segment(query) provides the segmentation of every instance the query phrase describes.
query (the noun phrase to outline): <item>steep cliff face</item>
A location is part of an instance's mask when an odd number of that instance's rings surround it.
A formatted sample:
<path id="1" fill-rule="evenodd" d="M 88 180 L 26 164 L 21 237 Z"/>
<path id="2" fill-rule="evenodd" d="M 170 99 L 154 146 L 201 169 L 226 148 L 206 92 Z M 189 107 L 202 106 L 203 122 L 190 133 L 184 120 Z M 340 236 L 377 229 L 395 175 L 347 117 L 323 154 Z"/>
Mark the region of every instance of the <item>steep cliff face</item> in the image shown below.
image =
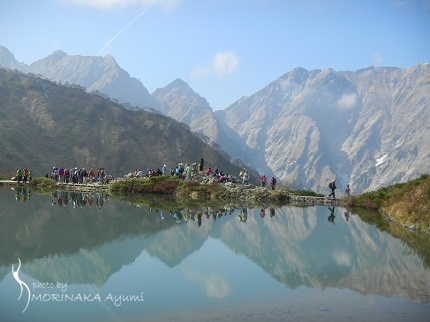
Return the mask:
<path id="1" fill-rule="evenodd" d="M 427 63 L 406 69 L 392 68 L 371 68 L 354 72 L 336 72 L 330 69 L 309 71 L 298 69 L 286 74 L 252 96 L 238 101 L 226 109 L 222 119 L 230 128 L 238 133 L 248 147 L 263 155 L 268 166 L 285 184 L 300 187 L 310 188 L 317 191 L 327 191 L 327 184 L 332 178 L 337 178 L 339 188 L 344 188 L 348 182 L 356 192 L 377 188 L 387 184 L 409 180 L 425 172 L 429 172 L 430 146 L 429 116 L 430 92 L 430 68 Z"/>
<path id="2" fill-rule="evenodd" d="M 430 64 L 424 64 L 406 69 L 371 69 L 359 71 L 355 74 L 350 74 L 351 79 L 357 83 L 358 95 L 362 105 L 358 119 L 354 124 L 353 131 L 341 147 L 348 155 L 353 167 L 351 174 L 352 181 L 360 187 L 372 190 L 389 183 L 403 182 L 416 177 L 421 173 L 429 172 L 430 150 Z"/>

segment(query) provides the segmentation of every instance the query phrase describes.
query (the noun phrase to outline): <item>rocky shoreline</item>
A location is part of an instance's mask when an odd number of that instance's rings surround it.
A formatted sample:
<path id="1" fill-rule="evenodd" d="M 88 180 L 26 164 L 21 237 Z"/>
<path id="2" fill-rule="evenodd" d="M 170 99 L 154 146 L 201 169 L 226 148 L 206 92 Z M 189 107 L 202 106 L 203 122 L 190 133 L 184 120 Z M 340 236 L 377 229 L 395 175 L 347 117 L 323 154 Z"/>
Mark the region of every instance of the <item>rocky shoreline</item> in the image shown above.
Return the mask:
<path id="1" fill-rule="evenodd" d="M 252 203 L 259 203 L 267 201 L 274 201 L 283 202 L 290 204 L 306 206 L 319 205 L 343 205 L 342 199 L 335 199 L 322 196 L 306 196 L 293 194 L 287 189 L 280 188 L 273 190 L 266 187 L 260 187 L 252 185 L 244 185 L 232 183 L 225 183 L 226 193 L 218 196 L 218 198 L 229 200 L 237 200 L 247 204 Z"/>

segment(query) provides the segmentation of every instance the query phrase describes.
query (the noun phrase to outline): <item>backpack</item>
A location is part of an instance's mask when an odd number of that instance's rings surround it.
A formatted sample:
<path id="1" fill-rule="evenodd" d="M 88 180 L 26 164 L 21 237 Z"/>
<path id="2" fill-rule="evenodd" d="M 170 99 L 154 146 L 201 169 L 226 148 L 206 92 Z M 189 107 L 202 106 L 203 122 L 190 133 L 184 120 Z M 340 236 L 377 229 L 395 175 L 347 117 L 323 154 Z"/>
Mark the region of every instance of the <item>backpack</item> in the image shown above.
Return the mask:
<path id="1" fill-rule="evenodd" d="M 330 182 L 329 184 L 329 188 L 332 189 L 333 187 L 333 182 Z"/>

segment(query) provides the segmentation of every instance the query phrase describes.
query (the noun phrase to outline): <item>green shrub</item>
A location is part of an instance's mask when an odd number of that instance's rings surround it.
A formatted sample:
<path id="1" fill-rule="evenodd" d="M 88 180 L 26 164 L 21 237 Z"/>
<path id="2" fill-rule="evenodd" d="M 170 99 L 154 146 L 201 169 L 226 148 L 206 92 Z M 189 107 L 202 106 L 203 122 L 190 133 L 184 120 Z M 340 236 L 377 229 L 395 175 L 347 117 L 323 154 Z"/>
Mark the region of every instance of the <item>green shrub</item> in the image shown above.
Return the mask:
<path id="1" fill-rule="evenodd" d="M 159 177 L 141 178 L 136 178 L 114 182 L 111 187 L 111 192 L 134 193 L 151 193 L 168 194 L 172 194 L 180 184 L 181 184 L 182 180 L 176 177 L 166 176 L 157 176 Z"/>
<path id="2" fill-rule="evenodd" d="M 41 177 L 37 177 L 39 178 L 34 178 L 29 182 L 29 186 L 35 189 L 40 189 L 45 190 L 52 189 L 56 187 L 56 182 L 53 180 L 49 178 Z"/>

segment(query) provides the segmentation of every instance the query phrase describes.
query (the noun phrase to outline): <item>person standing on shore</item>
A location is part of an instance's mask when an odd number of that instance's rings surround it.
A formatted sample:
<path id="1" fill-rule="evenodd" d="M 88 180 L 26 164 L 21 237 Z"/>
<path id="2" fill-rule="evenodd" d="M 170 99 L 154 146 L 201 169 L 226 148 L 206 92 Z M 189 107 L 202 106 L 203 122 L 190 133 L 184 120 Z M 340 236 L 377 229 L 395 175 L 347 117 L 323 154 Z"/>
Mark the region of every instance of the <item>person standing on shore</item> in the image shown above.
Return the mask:
<path id="1" fill-rule="evenodd" d="M 17 183 L 18 182 L 19 184 L 21 180 L 22 181 L 23 180 L 22 175 L 22 170 L 20 169 L 19 168 L 16 172 Z"/>
<path id="2" fill-rule="evenodd" d="M 249 181 L 248 183 L 249 178 L 248 171 L 245 169 L 244 168 L 242 179 L 242 184 L 244 185 L 248 185 Z"/>
<path id="3" fill-rule="evenodd" d="M 23 183 L 27 183 L 28 177 L 28 171 L 25 167 L 22 173 L 23 175 Z"/>
<path id="4" fill-rule="evenodd" d="M 204 160 L 202 157 L 199 164 L 199 171 L 204 171 Z"/>
<path id="5" fill-rule="evenodd" d="M 334 200 L 335 198 L 336 182 L 336 180 L 333 180 L 329 185 L 329 187 L 331 190 L 332 191 L 330 195 L 329 193 L 329 197 L 332 196 L 333 196 Z"/>
<path id="6" fill-rule="evenodd" d="M 275 190 L 275 188 L 277 181 L 275 177 L 273 176 L 272 175 L 270 183 L 271 185 L 271 189 L 274 190 Z"/>
<path id="7" fill-rule="evenodd" d="M 350 195 L 350 187 L 348 183 L 345 189 L 345 192 L 348 198 Z"/>
<path id="8" fill-rule="evenodd" d="M 263 173 L 263 176 L 261 178 L 261 185 L 262 187 L 266 187 L 267 181 L 267 179 L 265 175 Z"/>
<path id="9" fill-rule="evenodd" d="M 66 184 L 68 184 L 70 180 L 70 171 L 67 166 L 64 171 L 65 181 Z"/>
<path id="10" fill-rule="evenodd" d="M 64 167 L 61 167 L 58 171 L 59 178 L 59 182 L 62 183 L 64 183 L 65 179 L 64 178 Z"/>

